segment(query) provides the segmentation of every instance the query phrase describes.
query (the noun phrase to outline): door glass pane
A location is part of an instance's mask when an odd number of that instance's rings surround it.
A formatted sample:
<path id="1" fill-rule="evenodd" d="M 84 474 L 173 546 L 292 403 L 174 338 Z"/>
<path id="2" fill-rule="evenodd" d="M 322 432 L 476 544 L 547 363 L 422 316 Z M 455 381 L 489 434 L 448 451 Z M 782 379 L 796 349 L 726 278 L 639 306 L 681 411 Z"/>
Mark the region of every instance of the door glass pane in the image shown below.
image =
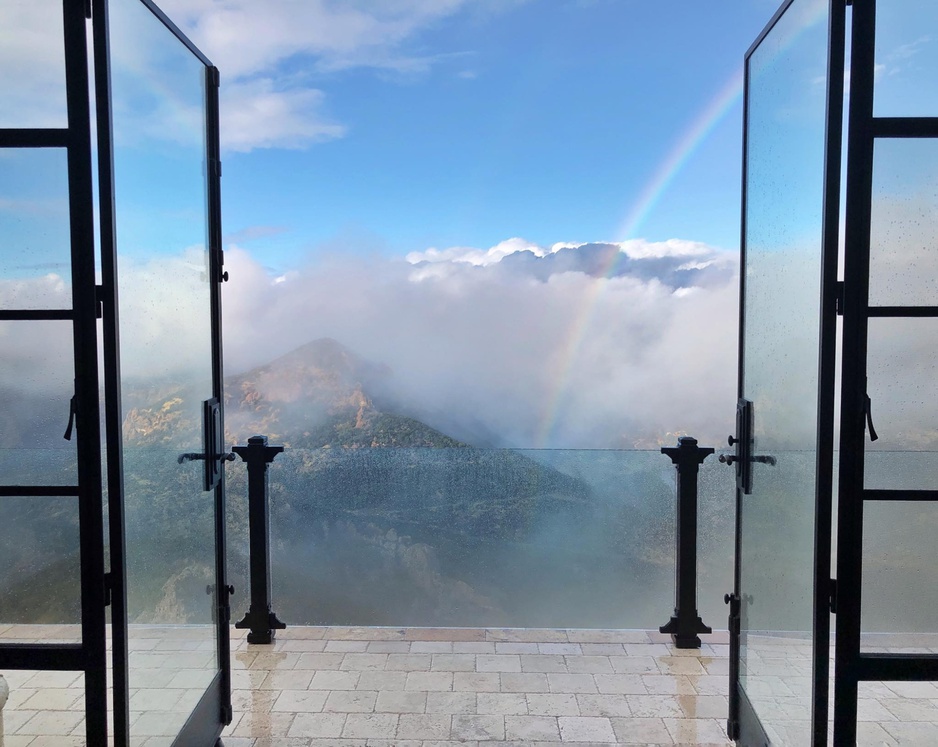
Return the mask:
<path id="1" fill-rule="evenodd" d="M 0 579 L 0 641 L 23 643 L 75 642 L 81 639 L 80 625 L 81 615 L 79 530 L 77 497 L 5 497 L 0 497 L 0 563 L 3 570 Z"/>
<path id="2" fill-rule="evenodd" d="M 67 440 L 63 437 L 69 422 L 70 402 L 74 392 L 74 365 L 71 322 L 55 321 L 0 321 L 0 417 L 0 483 L 7 485 L 77 485 L 76 437 Z"/>
<path id="3" fill-rule="evenodd" d="M 938 318 L 874 318 L 869 321 L 868 346 L 868 393 L 871 399 L 872 418 L 879 440 L 866 442 L 865 487 L 869 489 L 934 489 L 938 472 L 938 362 L 934 356 L 938 346 Z"/>
<path id="4" fill-rule="evenodd" d="M 743 396 L 753 402 L 755 455 L 775 459 L 753 463 L 753 493 L 741 497 L 741 572 L 742 618 L 740 682 L 773 744 L 808 744 L 811 715 L 816 424 L 817 420 L 820 273 L 826 101 L 827 3 L 795 1 L 750 58 L 745 256 Z"/>
<path id="5" fill-rule="evenodd" d="M 62 0 L 5 0 L 0 5 L 0 128 L 67 128 L 67 121 Z"/>
<path id="6" fill-rule="evenodd" d="M 875 141 L 871 223 L 869 301 L 871 305 L 938 305 L 938 140 L 916 139 L 879 139 Z"/>
<path id="7" fill-rule="evenodd" d="M 938 505 L 931 502 L 867 502 L 864 511 L 862 614 L 861 624 L 863 649 L 873 651 L 933 653 L 938 646 L 938 588 L 934 581 L 934 572 L 938 564 Z M 901 459 L 903 455 L 898 453 L 893 458 Z"/>
<path id="8" fill-rule="evenodd" d="M 934 72 L 938 67 L 938 36 L 933 32 L 938 26 L 938 5 L 932 0 L 880 0 L 876 5 L 876 21 L 874 107 L 874 116 L 938 116 L 938 89 L 934 84 Z"/>
<path id="9" fill-rule="evenodd" d="M 204 67 L 139 1 L 123 0 L 111 4 L 116 208 L 120 317 L 129 634 L 131 690 L 160 687 L 168 692 L 146 704 L 132 704 L 131 735 L 170 737 L 178 733 L 216 673 L 214 494 L 202 487 L 202 461 L 178 461 L 182 454 L 203 452 L 201 407 L 213 394 L 210 297 L 206 244 L 207 236 Z"/>
<path id="10" fill-rule="evenodd" d="M 0 309 L 71 309 L 70 239 L 67 155 L 64 149 L 44 149 L 0 149 Z"/>

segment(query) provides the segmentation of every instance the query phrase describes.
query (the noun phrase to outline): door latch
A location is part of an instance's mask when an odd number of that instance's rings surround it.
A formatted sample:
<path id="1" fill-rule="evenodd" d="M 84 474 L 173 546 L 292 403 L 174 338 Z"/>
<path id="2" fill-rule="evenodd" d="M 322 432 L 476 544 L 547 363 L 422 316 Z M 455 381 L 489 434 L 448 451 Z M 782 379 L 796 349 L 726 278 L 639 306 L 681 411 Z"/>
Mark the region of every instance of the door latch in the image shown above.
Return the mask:
<path id="1" fill-rule="evenodd" d="M 203 491 L 212 491 L 221 480 L 221 467 L 223 462 L 235 460 L 235 453 L 224 452 L 224 443 L 221 425 L 221 407 L 217 398 L 213 398 L 203 401 L 203 452 L 187 452 L 179 455 L 176 461 L 180 464 L 190 461 L 204 461 L 203 480 Z"/>

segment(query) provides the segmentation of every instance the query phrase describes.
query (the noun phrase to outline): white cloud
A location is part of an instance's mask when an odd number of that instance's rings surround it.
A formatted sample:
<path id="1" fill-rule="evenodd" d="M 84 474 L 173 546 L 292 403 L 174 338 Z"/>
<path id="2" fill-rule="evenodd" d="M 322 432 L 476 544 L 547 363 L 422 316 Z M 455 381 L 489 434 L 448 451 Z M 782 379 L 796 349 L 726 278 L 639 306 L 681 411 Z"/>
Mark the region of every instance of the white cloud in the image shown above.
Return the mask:
<path id="1" fill-rule="evenodd" d="M 315 142 L 344 136 L 346 128 L 323 112 L 324 92 L 310 83 L 310 77 L 346 69 L 364 67 L 404 75 L 423 74 L 441 60 L 463 55 L 462 50 L 435 55 L 414 54 L 407 45 L 417 34 L 468 6 L 491 6 L 488 0 L 386 0 L 380 3 L 321 0 L 201 0 L 165 0 L 164 9 L 220 69 L 222 74 L 221 98 L 224 146 L 238 152 L 267 147 L 303 148 Z"/>
<path id="2" fill-rule="evenodd" d="M 537 245 L 521 238 L 512 238 L 501 242 L 495 246 L 488 249 L 481 249 L 469 247 L 452 247 L 441 250 L 432 247 L 422 251 L 411 252 L 406 255 L 406 260 L 414 265 L 423 262 L 437 263 L 442 262 L 448 262 L 463 263 L 480 266 L 487 266 L 498 262 L 507 255 L 522 251 L 528 251 L 538 256 L 544 256 L 547 252 Z"/>
<path id="3" fill-rule="evenodd" d="M 308 56 L 320 69 L 338 69 L 362 66 L 396 68 L 410 56 L 401 49 L 402 44 L 420 30 L 454 13 L 467 4 L 467 0 L 401 0 L 380 2 L 331 2 L 327 0 L 270 0 L 260 3 L 250 0 L 205 0 L 194 5 L 190 0 L 167 0 L 162 6 L 191 36 L 209 57 L 227 74 L 237 78 L 276 70 L 281 63 L 297 56 Z"/>
<path id="4" fill-rule="evenodd" d="M 320 111 L 324 93 L 314 89 L 298 89 L 276 90 L 273 79 L 265 78 L 242 82 L 236 82 L 226 87 L 221 103 L 221 137 L 223 146 L 229 150 L 245 152 L 264 147 L 301 148 L 311 143 L 342 137 L 347 130 L 344 126 L 325 119 Z"/>
<path id="5" fill-rule="evenodd" d="M 402 409 L 449 433 L 476 443 L 521 446 L 592 447 L 647 445 L 680 429 L 711 442 L 731 431 L 735 404 L 737 278 L 734 257 L 700 244 L 681 242 L 668 257 L 664 246 L 641 248 L 649 256 L 618 268 L 613 277 L 591 275 L 593 256 L 607 251 L 601 244 L 535 254 L 527 248 L 536 245 L 516 239 L 514 253 L 504 248 L 436 250 L 431 261 L 357 257 L 352 251 L 276 279 L 250 253 L 233 246 L 225 251 L 231 279 L 225 287 L 226 367 L 233 372 L 257 365 L 310 340 L 331 336 L 366 358 L 388 365 L 393 373 L 389 387 Z M 706 248 L 711 261 L 702 269 L 679 271 L 692 244 L 699 258 Z M 573 258 L 579 251 L 584 255 L 579 268 Z"/>

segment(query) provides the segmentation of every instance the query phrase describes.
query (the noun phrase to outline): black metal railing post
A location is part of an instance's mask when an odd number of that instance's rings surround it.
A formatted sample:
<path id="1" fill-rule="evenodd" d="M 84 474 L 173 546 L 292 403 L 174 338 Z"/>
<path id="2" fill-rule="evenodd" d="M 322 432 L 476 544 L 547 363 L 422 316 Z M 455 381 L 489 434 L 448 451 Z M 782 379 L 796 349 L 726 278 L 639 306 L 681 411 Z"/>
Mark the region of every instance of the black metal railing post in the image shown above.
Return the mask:
<path id="1" fill-rule="evenodd" d="M 285 450 L 282 445 L 268 445 L 267 436 L 257 435 L 249 438 L 247 446 L 235 446 L 232 450 L 247 464 L 248 478 L 250 574 L 250 608 L 242 620 L 235 624 L 236 629 L 250 629 L 247 638 L 248 643 L 268 644 L 273 642 L 275 631 L 286 627 L 271 609 L 270 550 L 269 542 L 268 466 L 278 454 Z"/>
<path id="2" fill-rule="evenodd" d="M 699 447 L 696 439 L 688 436 L 678 438 L 678 447 L 662 447 L 660 451 L 670 457 L 677 471 L 676 558 L 676 585 L 674 614 L 668 623 L 659 629 L 661 633 L 671 634 L 677 648 L 700 648 L 701 642 L 698 633 L 710 634 L 713 630 L 702 622 L 697 610 L 697 534 L 698 474 L 699 466 L 715 449 L 707 447 Z"/>

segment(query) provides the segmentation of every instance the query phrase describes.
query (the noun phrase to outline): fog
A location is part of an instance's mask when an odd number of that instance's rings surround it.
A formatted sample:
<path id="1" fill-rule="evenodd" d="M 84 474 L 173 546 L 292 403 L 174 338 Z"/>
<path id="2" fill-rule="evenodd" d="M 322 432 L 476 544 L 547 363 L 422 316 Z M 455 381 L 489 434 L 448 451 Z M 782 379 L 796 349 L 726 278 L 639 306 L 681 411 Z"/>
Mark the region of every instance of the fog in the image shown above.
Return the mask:
<path id="1" fill-rule="evenodd" d="M 232 279 L 224 287 L 226 371 L 233 373 L 261 364 L 310 340 L 331 336 L 365 359 L 388 366 L 387 390 L 380 394 L 396 409 L 476 445 L 569 448 L 653 447 L 683 432 L 710 441 L 724 438 L 733 421 L 736 383 L 737 265 L 735 255 L 688 241 L 538 246 L 516 239 L 488 249 L 462 248 L 412 253 L 406 259 L 333 253 L 279 277 L 265 270 L 257 254 L 233 245 L 226 250 L 226 266 Z"/>

